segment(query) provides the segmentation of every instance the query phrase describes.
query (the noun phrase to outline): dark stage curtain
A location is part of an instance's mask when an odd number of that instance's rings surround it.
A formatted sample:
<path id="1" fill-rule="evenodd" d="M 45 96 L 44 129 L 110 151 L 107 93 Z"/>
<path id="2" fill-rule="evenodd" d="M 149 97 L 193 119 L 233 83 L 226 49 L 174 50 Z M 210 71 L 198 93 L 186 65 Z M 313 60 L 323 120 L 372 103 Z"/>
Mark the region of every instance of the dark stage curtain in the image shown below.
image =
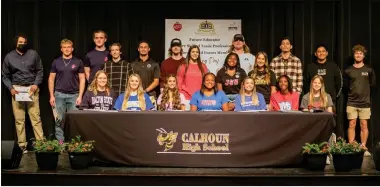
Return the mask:
<path id="1" fill-rule="evenodd" d="M 247 42 L 253 53 L 263 50 L 268 53 L 270 60 L 281 52 L 279 48 L 281 37 L 290 36 L 293 40 L 293 53 L 301 59 L 305 70 L 313 59 L 313 55 L 316 45 L 322 43 L 329 47 L 329 59 L 333 59 L 342 70 L 352 63 L 351 50 L 352 46 L 359 43 L 367 47 L 369 52 L 366 58 L 366 64 L 370 64 L 376 70 L 379 81 L 380 73 L 380 56 L 375 54 L 380 52 L 380 24 L 376 24 L 380 18 L 380 2 L 376 0 L 354 0 L 350 1 L 314 0 L 283 1 L 223 2 L 205 2 L 201 1 L 193 2 L 176 1 L 166 2 L 152 2 L 148 1 L 134 2 L 113 1 L 109 2 L 71 1 L 52 1 L 21 0 L 11 1 L 2 1 L 2 61 L 6 53 L 14 48 L 14 36 L 21 31 L 30 37 L 29 43 L 37 50 L 42 59 L 44 67 L 44 79 L 41 86 L 40 99 L 41 114 L 45 135 L 54 134 L 54 123 L 51 108 L 49 104 L 49 96 L 47 82 L 52 60 L 60 55 L 60 39 L 68 38 L 74 41 L 75 55 L 82 58 L 90 50 L 94 47 L 92 40 L 92 32 L 97 29 L 105 30 L 108 34 L 107 44 L 119 41 L 122 45 L 122 51 L 125 58 L 131 61 L 137 57 L 137 42 L 143 39 L 149 41 L 151 45 L 150 57 L 160 62 L 164 59 L 165 31 L 164 24 L 166 18 L 189 19 L 193 18 L 204 19 L 242 19 L 242 29 Z M 14 122 L 9 92 L 2 83 L 2 140 L 13 139 L 15 135 Z M 379 112 L 379 108 L 372 107 L 372 118 L 370 124 L 370 137 L 368 141 L 368 147 L 375 141 L 380 140 L 380 127 L 375 125 L 380 120 L 379 116 L 373 115 Z M 338 100 L 337 109 L 338 113 L 337 122 L 344 125 L 346 133 L 347 123 L 345 109 L 346 91 L 344 95 Z M 380 106 L 379 94 L 378 86 L 373 92 L 372 106 Z M 33 136 L 29 122 L 27 119 L 28 134 L 29 138 Z M 360 140 L 358 132 L 356 138 Z"/>

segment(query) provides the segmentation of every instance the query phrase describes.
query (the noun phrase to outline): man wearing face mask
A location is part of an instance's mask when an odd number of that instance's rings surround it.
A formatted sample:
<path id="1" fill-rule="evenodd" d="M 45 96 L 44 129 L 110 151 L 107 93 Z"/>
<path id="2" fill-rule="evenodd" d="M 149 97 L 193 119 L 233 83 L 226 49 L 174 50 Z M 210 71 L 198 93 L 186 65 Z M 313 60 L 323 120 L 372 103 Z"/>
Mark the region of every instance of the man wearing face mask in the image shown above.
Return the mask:
<path id="1" fill-rule="evenodd" d="M 42 124 L 40 116 L 39 99 L 39 90 L 38 85 L 41 84 L 43 77 L 43 68 L 41 60 L 36 51 L 32 49 L 28 49 L 27 42 L 27 37 L 22 35 L 16 36 L 16 49 L 12 51 L 5 56 L 2 68 L 2 80 L 6 87 L 10 90 L 12 97 L 12 105 L 19 147 L 23 150 L 24 153 L 28 153 L 26 149 L 27 145 L 25 130 L 25 107 L 27 111 L 34 130 L 35 140 L 43 140 L 43 133 Z M 29 94 L 32 101 L 16 101 L 15 96 L 20 89 L 29 89 Z"/>

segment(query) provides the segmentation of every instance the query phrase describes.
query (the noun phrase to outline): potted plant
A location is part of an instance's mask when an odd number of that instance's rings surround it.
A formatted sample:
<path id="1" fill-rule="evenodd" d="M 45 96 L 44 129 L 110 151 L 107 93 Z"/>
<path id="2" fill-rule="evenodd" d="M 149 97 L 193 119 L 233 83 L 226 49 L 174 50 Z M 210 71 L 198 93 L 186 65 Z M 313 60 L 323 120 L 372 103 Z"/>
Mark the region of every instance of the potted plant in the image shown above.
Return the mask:
<path id="1" fill-rule="evenodd" d="M 41 140 L 37 140 L 33 142 L 33 146 L 38 167 L 42 170 L 56 170 L 57 167 L 59 154 L 64 151 L 65 146 L 63 142 L 64 141 L 52 140 L 47 140 L 45 137 Z"/>
<path id="2" fill-rule="evenodd" d="M 365 151 L 364 147 L 356 142 L 355 141 L 351 143 L 347 143 L 343 138 L 339 137 L 336 143 L 330 146 L 330 153 L 332 154 L 335 171 L 340 172 L 345 172 L 360 167 L 363 159 L 363 155 Z"/>
<path id="3" fill-rule="evenodd" d="M 76 136 L 70 143 L 66 143 L 69 156 L 70 164 L 73 169 L 83 169 L 87 168 L 92 161 L 92 152 L 94 148 L 95 141 L 91 140 L 92 141 L 81 141 L 81 136 Z"/>
<path id="4" fill-rule="evenodd" d="M 302 147 L 303 149 L 302 153 L 303 155 L 303 161 L 305 169 L 322 171 L 325 169 L 326 161 L 327 157 L 329 153 L 329 146 L 327 142 L 323 142 L 319 144 L 315 144 L 305 143 L 306 144 Z"/>
<path id="5" fill-rule="evenodd" d="M 375 164 L 376 170 L 380 171 L 380 142 L 378 142 L 375 146 L 373 152 L 373 159 Z"/>

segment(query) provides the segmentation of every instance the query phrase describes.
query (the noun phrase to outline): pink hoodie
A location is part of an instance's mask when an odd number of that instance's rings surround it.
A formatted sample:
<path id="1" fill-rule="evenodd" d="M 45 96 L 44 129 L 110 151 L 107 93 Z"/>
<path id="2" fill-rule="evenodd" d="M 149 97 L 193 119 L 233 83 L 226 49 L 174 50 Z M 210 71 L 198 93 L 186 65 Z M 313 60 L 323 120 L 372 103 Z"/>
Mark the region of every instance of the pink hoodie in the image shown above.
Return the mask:
<path id="1" fill-rule="evenodd" d="M 185 96 L 186 100 L 190 100 L 192 96 L 196 91 L 200 90 L 202 82 L 202 74 L 197 64 L 195 64 L 189 63 L 189 64 L 185 77 L 185 71 L 186 65 L 184 64 L 180 65 L 178 69 L 177 75 L 178 85 L 179 91 Z M 206 65 L 202 63 L 202 66 L 204 70 L 204 74 L 208 72 L 207 66 Z"/>

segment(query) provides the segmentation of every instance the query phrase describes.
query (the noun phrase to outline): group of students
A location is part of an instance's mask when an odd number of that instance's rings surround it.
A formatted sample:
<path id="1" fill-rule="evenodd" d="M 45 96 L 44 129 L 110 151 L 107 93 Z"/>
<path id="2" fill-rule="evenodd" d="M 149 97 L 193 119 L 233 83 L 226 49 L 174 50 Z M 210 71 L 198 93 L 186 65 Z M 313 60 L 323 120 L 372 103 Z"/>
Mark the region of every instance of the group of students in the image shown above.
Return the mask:
<path id="1" fill-rule="evenodd" d="M 327 62 L 328 53 L 326 46 L 320 45 L 316 49 L 317 62 L 309 65 L 304 80 L 304 76 L 301 60 L 291 53 L 292 47 L 290 38 L 282 38 L 280 46 L 281 54 L 273 58 L 270 64 L 266 52 L 258 52 L 255 56 L 251 54 L 242 34 L 235 35 L 223 65 L 215 74 L 211 73 L 201 59 L 199 46 L 195 45 L 190 46 L 186 58 L 184 58 L 181 40 L 176 38 L 172 40 L 169 50 L 170 57 L 164 60 L 160 65 L 149 56 L 150 46 L 147 41 L 141 41 L 138 45 L 139 57 L 133 62 L 127 62 L 121 56 L 121 45 L 117 43 L 110 44 L 108 51 L 105 46 L 107 35 L 105 31 L 100 30 L 93 32 L 93 40 L 96 48 L 87 53 L 83 61 L 73 55 L 73 41 L 66 39 L 62 40 L 60 44 L 62 55 L 53 61 L 49 77 L 50 104 L 56 112 L 56 138 L 63 141 L 62 122 L 66 111 L 81 109 L 110 110 L 131 110 L 135 111 L 154 110 L 166 111 L 170 110 L 195 111 L 243 111 L 260 110 L 283 111 L 290 110 L 323 111 L 332 112 L 341 89 L 343 80 L 339 69 L 334 62 Z M 42 139 L 43 133 L 39 111 L 38 86 L 43 80 L 43 69 L 41 60 L 37 52 L 27 47 L 27 38 L 19 35 L 16 39 L 16 49 L 6 55 L 2 69 L 2 80 L 13 96 L 18 93 L 16 87 L 28 87 L 33 100 L 26 104 L 30 116 L 36 139 Z M 370 87 L 375 85 L 375 75 L 373 69 L 364 64 L 365 48 L 357 44 L 353 49 L 355 64 L 344 71 L 349 89 L 347 114 L 350 121 L 349 134 L 349 142 L 354 140 L 356 120 L 358 116 L 361 120 L 361 125 L 365 127 L 370 116 Z M 25 128 L 25 103 L 16 101 L 12 96 L 12 105 L 16 123 L 19 146 L 26 148 Z M 303 96 L 299 105 L 304 81 L 311 86 L 309 92 Z M 361 141 L 365 144 L 368 133 L 368 128 L 361 129 L 367 129 Z M 160 87 L 160 94 L 155 93 Z"/>

